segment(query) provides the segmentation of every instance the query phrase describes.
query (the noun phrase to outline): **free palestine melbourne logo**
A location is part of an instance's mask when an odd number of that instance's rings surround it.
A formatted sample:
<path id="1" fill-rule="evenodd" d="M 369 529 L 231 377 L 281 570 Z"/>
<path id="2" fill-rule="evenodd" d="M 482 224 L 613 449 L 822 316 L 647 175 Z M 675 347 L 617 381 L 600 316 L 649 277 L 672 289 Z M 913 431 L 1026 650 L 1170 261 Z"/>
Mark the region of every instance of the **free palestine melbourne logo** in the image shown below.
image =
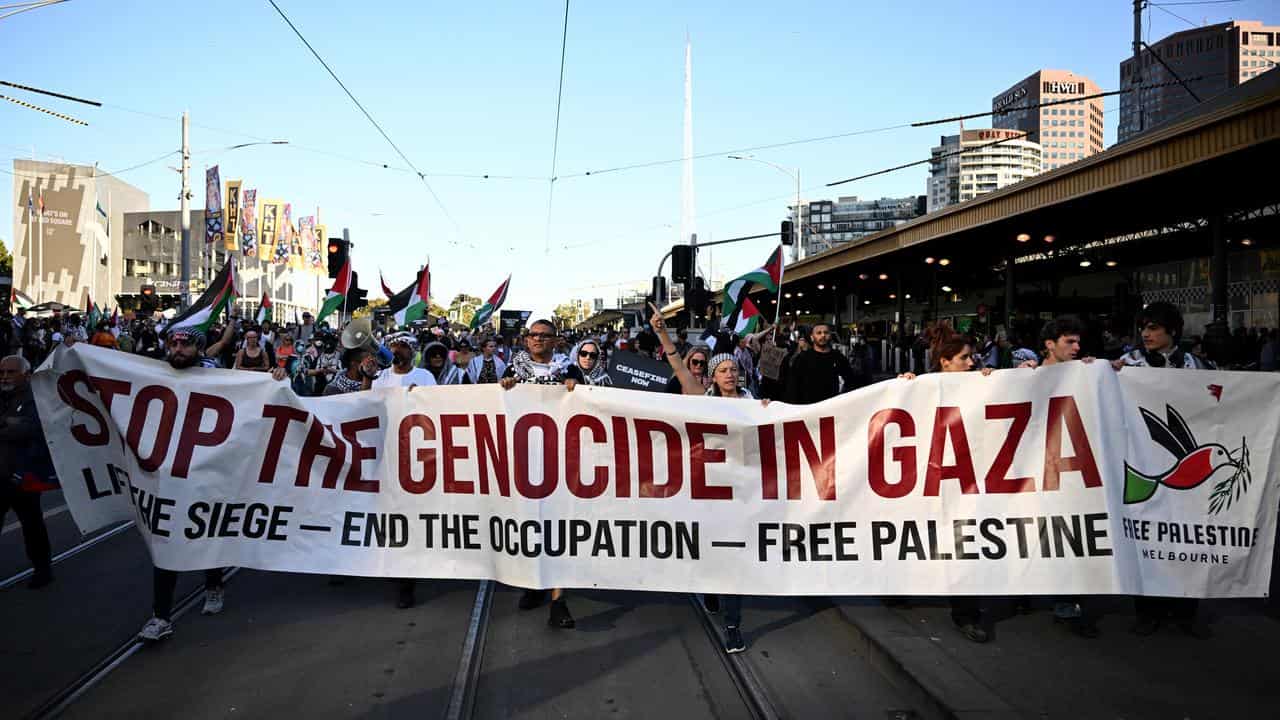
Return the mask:
<path id="1" fill-rule="evenodd" d="M 1188 490 L 1198 487 L 1220 470 L 1231 467 L 1234 471 L 1230 476 L 1216 483 L 1210 496 L 1209 515 L 1215 515 L 1227 509 L 1247 491 L 1252 480 L 1247 444 L 1242 436 L 1241 447 L 1233 451 L 1218 443 L 1198 444 L 1184 418 L 1171 406 L 1166 405 L 1167 421 L 1163 421 L 1148 409 L 1139 408 L 1153 441 L 1166 449 L 1174 458 L 1174 465 L 1163 472 L 1152 475 L 1141 472 L 1125 462 L 1124 503 L 1129 504 L 1142 503 L 1150 499 L 1162 485 L 1177 490 Z"/>

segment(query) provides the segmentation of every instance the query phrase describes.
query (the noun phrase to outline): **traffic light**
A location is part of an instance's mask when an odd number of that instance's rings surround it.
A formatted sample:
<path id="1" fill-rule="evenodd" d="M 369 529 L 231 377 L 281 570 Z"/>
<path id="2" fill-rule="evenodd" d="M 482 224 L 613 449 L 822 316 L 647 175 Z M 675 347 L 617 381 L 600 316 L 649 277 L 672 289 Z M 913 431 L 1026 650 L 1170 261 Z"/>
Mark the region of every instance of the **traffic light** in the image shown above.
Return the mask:
<path id="1" fill-rule="evenodd" d="M 706 317 L 707 306 L 710 301 L 710 294 L 702 277 L 695 276 L 686 291 L 685 296 L 685 305 L 690 311 L 693 317 L 703 321 Z"/>
<path id="2" fill-rule="evenodd" d="M 331 238 L 328 242 L 327 252 L 328 264 L 328 276 L 331 280 L 337 278 L 343 267 L 348 260 L 350 245 L 349 241 L 339 238 Z"/>
<path id="3" fill-rule="evenodd" d="M 661 309 L 666 304 L 668 296 L 668 290 L 666 277 L 659 275 L 652 278 L 652 283 L 651 296 L 653 299 L 653 303 Z"/>
<path id="4" fill-rule="evenodd" d="M 140 303 L 142 309 L 149 312 L 152 312 L 157 309 L 158 305 L 156 294 L 156 286 L 153 284 L 145 284 L 140 287 L 141 302 Z"/>
<path id="5" fill-rule="evenodd" d="M 351 285 L 348 290 L 346 308 L 348 312 L 352 312 L 357 309 L 367 306 L 367 297 L 368 291 L 360 288 L 359 283 L 358 273 L 352 271 Z"/>
<path id="6" fill-rule="evenodd" d="M 672 282 L 687 285 L 693 273 L 695 247 L 691 245 L 674 245 L 672 249 Z"/>
<path id="7" fill-rule="evenodd" d="M 781 222 L 780 236 L 782 245 L 789 246 L 793 245 L 794 241 L 793 223 L 789 220 L 785 220 Z"/>

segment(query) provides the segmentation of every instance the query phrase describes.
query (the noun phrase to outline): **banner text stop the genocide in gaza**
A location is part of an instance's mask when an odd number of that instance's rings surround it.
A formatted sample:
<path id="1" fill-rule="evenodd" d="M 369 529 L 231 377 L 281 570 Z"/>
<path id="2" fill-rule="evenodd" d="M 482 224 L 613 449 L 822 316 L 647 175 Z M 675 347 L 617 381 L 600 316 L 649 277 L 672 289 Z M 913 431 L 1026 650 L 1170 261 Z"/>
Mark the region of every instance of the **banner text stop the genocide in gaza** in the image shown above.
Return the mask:
<path id="1" fill-rule="evenodd" d="M 714 466 L 726 464 L 728 424 L 696 421 L 674 424 L 659 419 L 574 413 L 562 422 L 548 414 L 407 413 L 396 424 L 390 465 L 379 465 L 383 414 L 372 414 L 331 424 L 295 405 L 267 403 L 247 409 L 271 428 L 262 439 L 256 481 L 265 485 L 280 483 L 313 490 L 377 494 L 392 484 L 408 495 L 491 495 L 540 500 L 559 492 L 580 500 L 685 497 L 693 501 L 733 501 L 737 492 L 768 501 L 838 500 L 836 416 L 756 425 L 741 432 L 745 456 L 758 458 L 751 486 L 714 481 Z M 1066 472 L 1087 489 L 1103 483 L 1077 404 L 1072 396 L 1054 396 L 1043 405 L 1042 437 L 1028 437 L 1034 407 L 1031 401 L 985 405 L 984 415 L 1002 434 L 997 451 L 984 468 L 975 463 L 966 425 L 958 406 L 936 408 L 929 438 L 917 437 L 918 418 L 904 408 L 882 408 L 869 418 L 867 442 L 850 444 L 866 449 L 866 485 L 878 498 L 937 497 L 949 482 L 964 494 L 1057 492 Z M 124 441 L 142 471 L 155 474 L 168 466 L 168 478 L 187 479 L 196 453 L 225 452 L 240 419 L 235 404 L 224 396 L 192 391 L 183 398 L 166 384 L 144 384 L 70 371 L 57 381 L 61 397 L 86 417 L 69 428 L 72 437 L 87 448 L 109 444 L 108 422 L 90 397 L 96 394 L 109 414 L 121 400 L 128 404 Z M 1050 516 L 953 520 L 952 528 L 885 521 L 871 523 L 873 557 L 953 559 L 1000 559 L 1012 547 L 1019 556 L 1110 555 L 1104 513 L 1082 517 Z M 756 548 L 760 562 L 776 552 L 785 561 L 857 560 L 853 522 L 795 523 L 763 522 L 758 527 Z M 238 536 L 286 540 L 291 507 L 217 501 L 192 503 L 182 533 L 189 539 Z M 638 553 L 659 552 L 698 558 L 697 526 L 682 523 L 650 545 L 641 521 L 615 520 L 619 527 L 598 531 L 580 519 L 569 524 L 570 556 L 604 548 L 612 556 L 630 538 Z M 122 469 L 112 466 L 112 483 L 103 483 L 87 468 L 82 475 L 92 498 L 128 489 L 151 533 L 170 533 L 174 500 L 150 495 L 129 483 Z M 422 512 L 425 548 L 458 538 L 446 529 L 464 526 L 467 548 L 478 550 L 476 516 L 460 520 Z M 345 515 L 341 542 L 369 545 L 385 542 L 389 521 L 353 511 Z M 1025 443 L 1042 443 L 1044 462 L 1041 478 L 1011 476 L 1010 467 Z M 525 541 L 530 531 L 495 530 L 495 551 L 510 550 L 516 534 Z M 589 443 L 606 452 L 611 463 L 584 464 L 582 448 Z M 296 468 L 282 474 L 280 459 L 286 448 L 297 457 Z M 392 469 L 389 478 L 376 477 L 368 471 L 369 464 Z M 928 454 L 923 478 L 916 472 L 922 454 Z"/>
<path id="2" fill-rule="evenodd" d="M 1280 424 L 1266 401 L 1278 388 L 1275 379 L 1206 373 L 1217 393 L 1197 393 L 1195 383 L 1168 385 L 1153 371 L 1115 373 L 1102 364 L 884 382 L 810 407 L 596 388 L 486 386 L 379 390 L 326 398 L 297 398 L 287 384 L 242 371 L 173 370 L 165 364 L 88 346 L 58 353 L 32 380 L 68 503 L 82 532 L 124 519 L 137 519 L 157 565 L 179 570 L 236 565 L 271 570 L 406 577 L 489 578 L 525 587 L 586 587 L 764 594 L 1013 594 L 1128 593 L 1245 596 L 1265 592 L 1278 499 L 1273 482 L 1234 485 L 1232 505 L 1222 505 L 1222 488 L 1250 466 L 1266 473 Z M 1159 478 L 1172 460 L 1153 441 L 1137 409 L 1168 409 L 1204 446 L 1190 461 L 1216 453 L 1225 460 L 1191 486 L 1184 471 L 1168 482 Z M 1125 488 L 1137 469 L 1149 490 L 1136 502 Z M 1218 403 L 1217 395 L 1232 397 L 1236 410 Z"/>

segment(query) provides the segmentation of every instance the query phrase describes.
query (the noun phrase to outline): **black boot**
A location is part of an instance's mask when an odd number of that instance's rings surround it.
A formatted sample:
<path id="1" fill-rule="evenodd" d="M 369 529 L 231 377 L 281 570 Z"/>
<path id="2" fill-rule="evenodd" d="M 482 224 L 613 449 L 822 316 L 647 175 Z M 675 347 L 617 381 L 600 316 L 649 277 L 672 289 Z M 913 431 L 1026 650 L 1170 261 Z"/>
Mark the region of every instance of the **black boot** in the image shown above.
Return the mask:
<path id="1" fill-rule="evenodd" d="M 541 606 L 545 600 L 546 590 L 525 590 L 522 595 L 519 601 L 518 606 L 520 610 L 530 610 Z"/>
<path id="2" fill-rule="evenodd" d="M 414 581 L 411 580 L 407 581 L 401 581 L 399 586 L 398 593 L 397 608 L 404 609 L 412 608 L 416 602 Z"/>
<path id="3" fill-rule="evenodd" d="M 28 588 L 33 590 L 44 588 L 53 582 L 54 578 L 50 568 L 45 568 L 41 569 L 36 569 L 33 573 L 27 585 Z"/>
<path id="4" fill-rule="evenodd" d="M 552 601 L 550 608 L 548 623 L 550 627 L 562 629 L 571 629 L 575 627 L 576 623 L 571 615 L 564 599 L 560 598 Z"/>

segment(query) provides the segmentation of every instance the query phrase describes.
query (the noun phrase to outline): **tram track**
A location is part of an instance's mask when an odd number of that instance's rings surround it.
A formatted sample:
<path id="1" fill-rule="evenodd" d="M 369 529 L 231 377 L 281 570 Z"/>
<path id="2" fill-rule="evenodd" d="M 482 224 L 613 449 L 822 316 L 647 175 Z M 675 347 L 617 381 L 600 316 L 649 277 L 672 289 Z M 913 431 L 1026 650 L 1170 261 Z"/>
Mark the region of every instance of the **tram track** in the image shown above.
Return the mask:
<path id="1" fill-rule="evenodd" d="M 50 565 L 55 566 L 59 563 L 73 557 L 131 529 L 135 525 L 135 521 L 130 520 L 123 523 L 107 531 L 92 537 L 52 557 Z M 0 591 L 16 585 L 30 578 L 34 572 L 34 568 L 28 568 L 0 582 Z"/>
<path id="2" fill-rule="evenodd" d="M 73 681 L 52 695 L 25 717 L 29 720 L 43 720 L 47 718 L 56 718 L 77 700 L 96 686 L 111 673 L 148 644 L 135 635 L 119 645 Z M 197 605 L 203 597 L 205 590 L 202 584 L 183 596 L 174 606 L 172 620 L 176 621 Z M 224 585 L 230 582 L 239 572 L 241 568 L 235 567 L 225 571 L 223 575 Z"/>

